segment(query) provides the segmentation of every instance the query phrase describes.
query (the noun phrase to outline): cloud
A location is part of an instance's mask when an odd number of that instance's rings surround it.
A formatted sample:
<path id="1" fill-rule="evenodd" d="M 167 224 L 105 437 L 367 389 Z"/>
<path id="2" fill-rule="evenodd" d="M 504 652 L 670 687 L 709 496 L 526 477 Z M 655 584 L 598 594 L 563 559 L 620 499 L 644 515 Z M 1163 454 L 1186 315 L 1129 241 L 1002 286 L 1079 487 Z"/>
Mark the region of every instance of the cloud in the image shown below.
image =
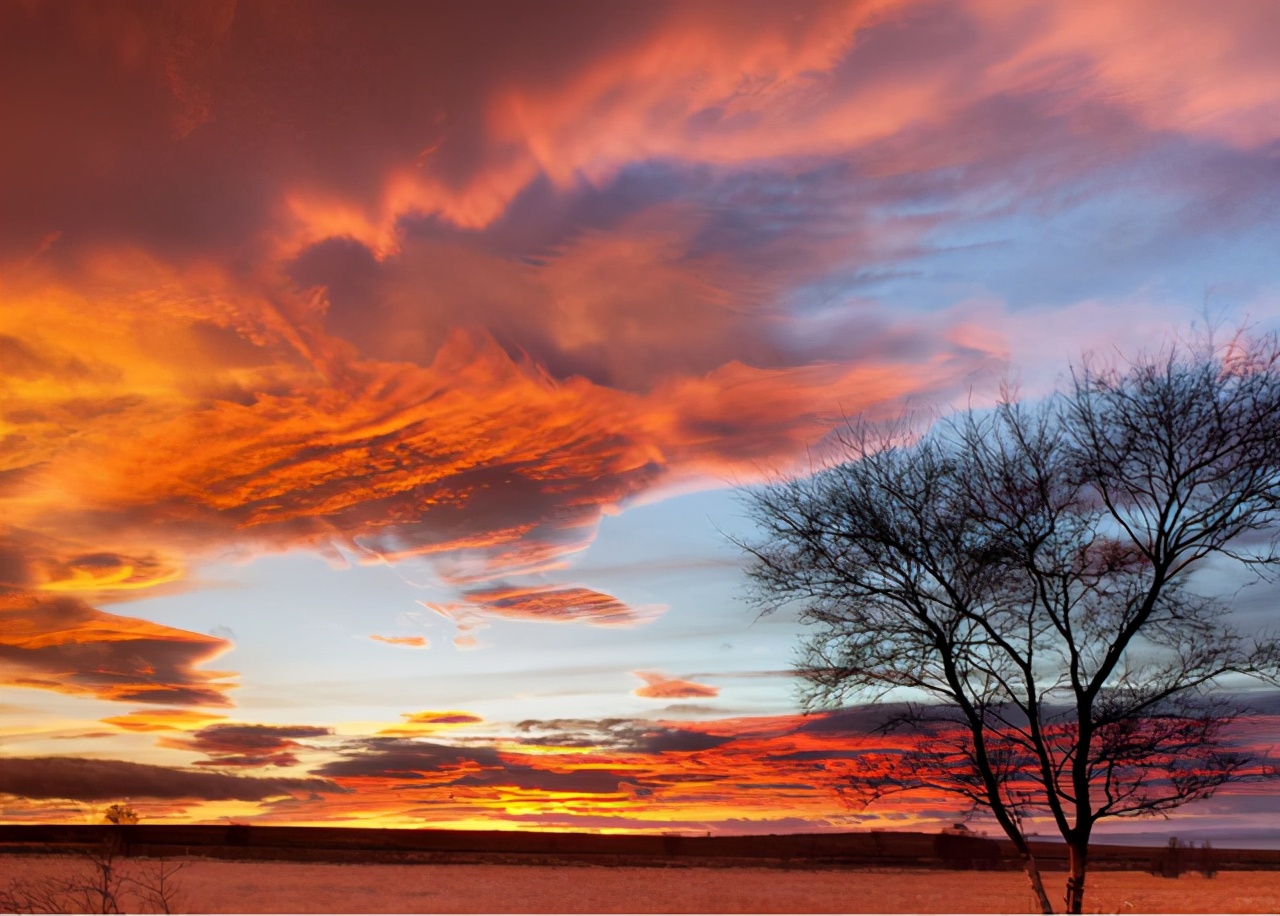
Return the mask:
<path id="1" fill-rule="evenodd" d="M 704 750 L 725 744 L 733 739 L 730 734 L 718 735 L 709 734 L 697 724 L 672 725 L 637 719 L 555 719 L 551 720 L 526 720 L 516 724 L 517 731 L 528 736 L 522 742 L 540 747 L 583 748 L 596 748 L 625 753 L 658 754 L 669 751 L 689 751 Z"/>
<path id="2" fill-rule="evenodd" d="M 1202 22 L 1193 3 L 1177 0 L 1162 7 L 1162 16 L 1152 18 L 1143 4 L 1124 4 L 1111 8 L 1048 5 L 1033 19 L 1034 28 L 1020 35 L 1019 46 L 989 72 L 996 80 L 1024 91 L 1048 92 L 1069 87 L 1086 95 L 1095 95 L 1130 110 L 1153 129 L 1201 134 L 1242 146 L 1261 146 L 1277 139 L 1280 110 L 1280 77 L 1262 36 L 1280 26 L 1280 15 L 1273 7 L 1238 1 L 1227 3 L 1211 23 Z M 977 3 L 970 5 L 977 20 L 1000 31 L 1005 12 Z M 1169 59 L 1180 60 L 1180 67 L 1166 66 Z"/>
<path id="3" fill-rule="evenodd" d="M 368 637 L 373 640 L 392 645 L 410 648 L 426 648 L 430 645 L 428 641 L 425 637 L 419 636 L 385 636 L 373 634 Z"/>
<path id="4" fill-rule="evenodd" d="M 885 753 L 885 741 L 851 733 L 808 735 L 801 728 L 809 718 L 789 716 L 674 724 L 634 719 L 581 719 L 529 720 L 516 725 L 516 737 L 471 735 L 455 744 L 384 736 L 349 740 L 338 750 L 338 758 L 317 766 L 312 772 L 352 790 L 352 811 L 391 813 L 445 823 L 455 818 L 489 817 L 516 820 L 574 817 L 586 822 L 613 814 L 629 818 L 634 827 L 675 822 L 714 825 L 726 817 L 798 817 L 811 824 L 824 824 L 836 799 L 836 786 L 858 774 L 862 752 Z M 322 804 L 330 817 L 338 817 L 342 801 Z"/>
<path id="5" fill-rule="evenodd" d="M 231 647 L 224 640 L 96 610 L 76 599 L 17 593 L 0 596 L 0 658 L 4 663 L 3 685 L 44 689 L 123 702 L 189 706 L 229 706 L 227 673 L 199 670 L 200 666 Z"/>
<path id="6" fill-rule="evenodd" d="M 228 672 L 202 670 L 202 666 L 232 647 L 226 640 L 98 610 L 76 596 L 76 592 L 99 595 L 131 587 L 161 566 L 141 564 L 142 570 L 123 561 L 119 553 L 74 553 L 68 562 L 57 559 L 68 554 L 66 541 L 0 525 L 0 661 L 4 662 L 0 683 L 109 700 L 170 706 L 230 706 L 227 692 L 234 687 Z M 125 717 L 120 726 L 138 728 L 142 718 Z M 159 710 L 154 723 L 175 710 Z"/>
<path id="7" fill-rule="evenodd" d="M 617 795 L 620 801 L 627 796 L 622 786 L 633 785 L 633 781 L 624 775 L 599 769 L 565 770 L 551 770 L 530 765 L 508 765 L 500 769 L 488 769 L 462 776 L 449 784 L 455 792 L 475 788 L 498 788 L 513 793 L 568 794 L 583 796 L 602 796 Z"/>
<path id="8" fill-rule="evenodd" d="M 239 334 L 262 335 L 262 346 L 197 332 L 186 300 L 176 315 L 158 316 L 148 300 L 120 303 L 122 325 L 133 329 L 114 340 L 82 338 L 85 349 L 118 345 L 129 366 L 68 415 L 68 402 L 44 381 L 14 391 L 14 407 L 36 418 L 15 458 L 26 475 L 14 522 L 41 538 L 74 529 L 86 539 L 121 543 L 162 536 L 168 551 L 198 555 L 221 546 L 340 548 L 370 562 L 429 557 L 447 579 L 461 583 L 555 568 L 590 542 L 602 513 L 673 479 L 756 471 L 757 462 L 785 456 L 827 431 L 840 406 L 889 405 L 920 386 L 888 368 L 824 366 L 764 370 L 731 363 L 702 378 L 671 381 L 643 396 L 573 378 L 555 381 L 536 365 L 509 356 L 487 333 L 451 331 L 428 365 L 365 361 L 313 324 L 320 305 L 300 303 L 292 322 L 242 296 L 218 322 L 246 322 Z M 115 549 L 115 562 L 75 566 L 75 557 L 107 557 L 102 548 L 38 563 L 61 570 L 49 579 L 88 589 L 155 586 L 174 580 L 181 565 Z M 186 370 L 143 346 L 156 329 L 141 326 L 143 305 L 149 322 L 187 336 L 201 374 L 195 390 L 184 391 Z M 41 424 L 74 429 L 84 449 L 59 449 Z M 924 385 L 945 384 L 957 371 L 940 363 L 923 371 Z M 157 373 L 168 388 L 158 400 L 139 396 L 137 387 Z M 216 273 L 210 274 L 214 298 L 237 296 Z M 587 595 L 563 590 L 565 611 L 583 608 Z M 221 366 L 216 340 L 226 342 L 230 364 Z M 185 447 L 198 433 L 202 448 Z"/>
<path id="9" fill-rule="evenodd" d="M 377 736 L 415 736 L 435 734 L 441 731 L 481 724 L 483 719 L 468 713 L 452 711 L 422 711 L 424 712 L 402 714 L 403 724 L 379 730 Z"/>
<path id="10" fill-rule="evenodd" d="M 98 594 L 126 590 L 149 589 L 178 580 L 183 574 L 181 569 L 167 563 L 153 555 L 141 557 L 127 557 L 115 553 L 97 552 L 71 557 L 62 563 L 50 558 L 42 570 L 44 580 L 39 587 L 41 591 L 58 593 L 75 592 Z"/>
<path id="11" fill-rule="evenodd" d="M 645 686 L 635 690 L 634 695 L 642 697 L 664 699 L 685 699 L 715 697 L 719 695 L 719 688 L 714 687 L 676 678 L 671 678 L 659 672 L 644 672 L 638 671 L 633 673 L 645 682 Z"/>
<path id="12" fill-rule="evenodd" d="M 795 19 L 757 11 L 726 33 L 719 13 L 662 7 L 619 44 L 613 17 L 578 24 L 590 38 L 574 64 L 520 56 L 511 36 L 478 36 L 518 70 L 494 79 L 473 68 L 478 96 L 450 110 L 482 112 L 472 128 L 449 123 L 439 144 L 375 130 L 387 147 L 326 127 L 275 78 L 244 83 L 244 72 L 297 74 L 313 52 L 297 42 L 290 15 L 211 6 L 175 19 L 91 14 L 93 37 L 44 8 L 11 22 L 16 34 L 45 29 L 67 62 L 89 54 L 111 73 L 103 82 L 125 99 L 160 90 L 128 118 L 104 121 L 60 107 L 46 128 L 55 132 L 76 122 L 104 147 L 132 150 L 112 183 L 147 199 L 127 207 L 96 197 L 116 222 L 95 223 L 54 183 L 35 183 L 61 236 L 4 291 L 13 323 L 3 340 L 23 370 L 6 394 L 17 418 L 13 470 L 23 476 L 20 523 L 46 535 L 75 529 L 91 542 L 81 554 L 43 558 L 48 588 L 91 592 L 162 586 L 182 577 L 183 562 L 148 552 L 143 531 L 179 556 L 220 548 L 340 550 L 371 561 L 430 556 L 449 581 L 487 583 L 466 597 L 482 615 L 629 623 L 651 615 L 579 586 L 503 593 L 495 577 L 553 569 L 590 542 L 600 515 L 674 477 L 725 474 L 789 456 L 825 431 L 839 408 L 868 408 L 953 382 L 965 367 L 926 369 L 917 383 L 883 387 L 903 372 L 787 365 L 762 333 L 759 312 L 780 284 L 741 272 L 750 261 L 714 246 L 697 255 L 708 219 L 691 208 L 643 205 L 622 221 L 568 237 L 537 267 L 510 251 L 440 239 L 401 245 L 399 217 L 435 211 L 466 227 L 487 224 L 542 172 L 558 193 L 574 185 L 558 164 L 577 161 L 599 185 L 625 163 L 587 145 L 563 110 L 565 98 L 592 105 L 607 136 L 635 136 L 641 159 L 664 152 L 643 147 L 668 89 L 692 115 L 736 93 L 742 67 L 761 83 L 760 103 L 836 62 L 868 15 L 833 3 Z M 367 21 L 369 45 L 350 45 L 349 11 L 330 8 L 308 19 L 309 44 L 334 45 L 406 77 L 392 82 L 412 96 L 423 58 L 377 21 Z M 231 194 L 189 201 L 182 217 L 207 227 L 174 243 L 167 209 L 200 155 L 216 155 Z M 298 148 L 275 125 L 284 111 L 331 141 Z M 311 244 L 327 244 L 341 268 L 307 281 Z M 219 264 L 218 251 L 256 237 L 244 271 Z M 476 304 L 477 324 L 459 329 L 454 304 L 460 296 Z M 323 70 L 311 74 L 343 99 L 352 91 Z M 250 33 L 274 52 L 263 58 L 236 43 Z M 88 312 L 116 330 L 89 332 L 77 318 Z M 239 192 L 250 175 L 268 203 Z M 73 377 L 84 380 L 74 399 L 57 387 Z M 135 170 L 151 154 L 173 166 Z M 360 217 L 372 190 L 381 215 Z M 353 235 L 371 247 L 339 249 Z M 690 97 L 688 76 L 706 77 Z M 654 54 L 674 55 L 655 72 Z"/>
<path id="13" fill-rule="evenodd" d="M 317 775 L 334 778 L 347 777 L 377 777 L 404 780 L 438 779 L 465 773 L 469 767 L 503 767 L 503 761 L 498 751 L 490 747 L 457 747 L 410 739 L 386 737 L 374 737 L 351 742 L 341 753 L 340 759 L 323 764 L 312 771 Z"/>
<path id="14" fill-rule="evenodd" d="M 192 731 L 211 722 L 226 718 L 224 716 L 180 708 L 166 709 L 162 708 L 153 710 L 139 710 L 122 715 L 103 718 L 102 722 L 129 731 L 145 732 Z"/>
<path id="15" fill-rule="evenodd" d="M 477 724 L 483 721 L 483 719 L 470 713 L 450 711 L 446 712 L 432 711 L 426 711 L 417 713 L 403 714 L 409 723 L 419 725 L 442 725 L 451 726 Z"/>
<path id="16" fill-rule="evenodd" d="M 792 821 L 814 830 L 848 828 L 847 804 L 857 804 L 859 787 L 893 773 L 919 738 L 876 733 L 884 712 L 871 705 L 805 715 L 714 719 L 677 723 L 626 718 L 529 720 L 485 734 L 478 733 L 479 717 L 453 711 L 427 711 L 404 716 L 427 728 L 469 727 L 466 735 L 419 737 L 388 735 L 348 738 L 318 750 L 311 774 L 342 788 L 342 794 L 295 795 L 270 801 L 254 819 L 346 823 L 374 818 L 396 824 L 473 824 L 477 818 L 516 823 L 578 819 L 583 825 L 618 816 L 638 830 L 678 824 L 693 829 L 735 833 L 737 824 Z M 924 789 L 879 805 L 857 817 L 934 828 L 937 821 L 949 822 L 964 807 L 960 799 Z M 285 741 L 306 740 L 308 727 L 226 726 L 208 733 L 208 742 L 226 753 L 269 753 Z M 1217 795 L 1211 809 L 1202 806 L 1187 817 L 1233 816 L 1258 798 L 1255 788 L 1242 784 Z M 1265 747 L 1266 721 L 1242 722 L 1231 738 L 1242 746 Z"/>
<path id="17" fill-rule="evenodd" d="M 309 726 L 284 726 L 236 723 L 218 723 L 203 727 L 184 737 L 163 737 L 158 742 L 161 746 L 194 751 L 206 755 L 206 759 L 197 762 L 196 766 L 229 767 L 294 766 L 298 764 L 297 750 L 307 747 L 296 739 L 325 737 L 333 733 L 332 728 Z"/>
<path id="18" fill-rule="evenodd" d="M 313 778 L 297 779 L 250 777 L 181 769 L 115 760 L 99 760 L 63 757 L 5 757 L 0 768 L 0 792 L 29 799 L 69 799 L 88 802 L 128 799 L 179 799 L 259 801 L 281 795 L 309 796 L 319 792 L 336 793 L 343 790 L 327 780 Z"/>
<path id="19" fill-rule="evenodd" d="M 463 594 L 470 606 L 461 612 L 469 613 L 472 607 L 481 614 L 519 620 L 563 621 L 568 622 L 580 620 L 603 626 L 629 626 L 646 621 L 665 608 L 632 608 L 610 595 L 586 587 L 500 586 L 493 588 L 466 590 Z"/>

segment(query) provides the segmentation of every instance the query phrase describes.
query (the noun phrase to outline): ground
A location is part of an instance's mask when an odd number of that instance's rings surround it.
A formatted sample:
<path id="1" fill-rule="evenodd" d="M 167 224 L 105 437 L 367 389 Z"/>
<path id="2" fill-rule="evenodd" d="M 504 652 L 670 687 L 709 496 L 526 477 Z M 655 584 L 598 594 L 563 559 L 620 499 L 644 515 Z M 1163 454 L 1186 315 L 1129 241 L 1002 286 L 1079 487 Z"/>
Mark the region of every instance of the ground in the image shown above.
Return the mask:
<path id="1" fill-rule="evenodd" d="M 179 910 L 210 913 L 361 913 L 584 912 L 599 913 L 734 912 L 753 913 L 908 912 L 1001 913 L 1033 911 L 1034 902 L 1021 872 L 959 872 L 893 869 L 819 870 L 752 868 L 681 868 L 491 865 L 404 865 L 243 862 L 182 858 L 175 901 Z M 1209 880 L 1195 873 L 1171 880 L 1136 872 L 1097 872 L 1089 877 L 1085 911 L 1093 913 L 1280 913 L 1280 872 L 1224 872 Z M 11 856 L 0 859 L 3 883 L 60 873 L 69 868 L 66 858 Z M 1046 875 L 1052 896 L 1060 896 L 1063 875 Z M 147 860 L 128 860 L 126 867 L 146 867 Z"/>

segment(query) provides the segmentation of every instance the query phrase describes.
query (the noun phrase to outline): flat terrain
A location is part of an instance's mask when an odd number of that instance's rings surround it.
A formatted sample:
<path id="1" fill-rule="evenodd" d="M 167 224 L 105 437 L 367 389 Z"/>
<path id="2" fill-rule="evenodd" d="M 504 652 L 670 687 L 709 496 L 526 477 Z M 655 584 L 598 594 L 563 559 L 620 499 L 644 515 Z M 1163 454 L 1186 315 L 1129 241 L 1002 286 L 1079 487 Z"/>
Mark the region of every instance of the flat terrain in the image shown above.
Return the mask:
<path id="1" fill-rule="evenodd" d="M 277 862 L 244 862 L 193 858 L 168 861 L 184 864 L 177 877 L 176 911 L 219 913 L 376 913 L 505 913 L 666 913 L 925 912 L 1000 913 L 1032 911 L 1034 903 L 1022 873 L 891 869 L 817 870 L 746 868 L 471 865 L 368 865 Z M 1134 872 L 1099 872 L 1090 876 L 1085 911 L 1095 913 L 1280 913 L 1280 872 L 1266 872 L 1223 872 L 1211 880 L 1193 873 L 1171 880 Z M 65 857 L 7 856 L 0 858 L 0 883 L 68 874 L 77 864 Z M 1055 872 L 1046 876 L 1052 897 L 1059 898 L 1064 876 Z M 124 860 L 125 869 L 148 869 L 148 859 Z"/>

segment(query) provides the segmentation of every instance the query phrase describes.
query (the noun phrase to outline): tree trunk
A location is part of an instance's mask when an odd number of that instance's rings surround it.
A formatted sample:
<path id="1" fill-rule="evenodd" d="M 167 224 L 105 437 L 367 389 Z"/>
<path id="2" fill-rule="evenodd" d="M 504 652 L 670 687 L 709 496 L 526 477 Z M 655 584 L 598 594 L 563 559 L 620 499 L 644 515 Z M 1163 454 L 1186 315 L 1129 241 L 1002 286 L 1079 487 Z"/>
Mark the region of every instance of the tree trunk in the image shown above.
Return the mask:
<path id="1" fill-rule="evenodd" d="M 1054 910 L 1045 890 L 1042 878 L 1035 859 L 1028 846 L 1024 844 L 1020 851 L 1023 859 L 1024 870 L 1027 875 L 1041 912 L 1045 914 L 1052 914 Z"/>
<path id="2" fill-rule="evenodd" d="M 1066 887 L 1065 912 L 1071 914 L 1078 914 L 1082 913 L 1087 863 L 1088 846 L 1087 842 L 1078 844 L 1069 844 L 1069 875 Z"/>

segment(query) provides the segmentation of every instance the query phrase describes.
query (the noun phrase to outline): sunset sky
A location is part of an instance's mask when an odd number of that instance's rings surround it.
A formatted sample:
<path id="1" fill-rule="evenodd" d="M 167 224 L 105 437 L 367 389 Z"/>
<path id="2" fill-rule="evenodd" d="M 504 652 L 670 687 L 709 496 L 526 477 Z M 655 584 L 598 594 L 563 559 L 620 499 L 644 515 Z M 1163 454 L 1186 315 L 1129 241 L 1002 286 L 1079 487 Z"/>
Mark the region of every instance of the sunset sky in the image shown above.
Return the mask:
<path id="1" fill-rule="evenodd" d="M 1006 379 L 1030 399 L 1048 393 L 1083 352 L 1132 353 L 1206 321 L 1280 328 L 1280 4 L 1267 0 L 1080 2 L 668 2 L 0 1 L 0 821 L 94 821 L 103 806 L 127 799 L 150 821 L 765 833 L 874 827 L 935 829 L 964 810 L 952 798 L 911 796 L 859 810 L 839 790 L 862 752 L 892 745 L 867 735 L 863 709 L 800 716 L 791 668 L 801 631 L 793 616 L 756 617 L 730 536 L 750 536 L 736 488 L 802 469 L 843 418 L 988 404 Z M 1128 822 L 1114 829 L 1280 844 L 1280 788 L 1241 786 L 1165 821 Z M 1276 621 L 1280 587 L 1246 586 L 1233 599 L 1240 627 Z M 1236 728 L 1240 743 L 1280 753 L 1280 699 Z M 1225 567 L 1201 576 L 1216 588 L 1241 586 Z"/>

